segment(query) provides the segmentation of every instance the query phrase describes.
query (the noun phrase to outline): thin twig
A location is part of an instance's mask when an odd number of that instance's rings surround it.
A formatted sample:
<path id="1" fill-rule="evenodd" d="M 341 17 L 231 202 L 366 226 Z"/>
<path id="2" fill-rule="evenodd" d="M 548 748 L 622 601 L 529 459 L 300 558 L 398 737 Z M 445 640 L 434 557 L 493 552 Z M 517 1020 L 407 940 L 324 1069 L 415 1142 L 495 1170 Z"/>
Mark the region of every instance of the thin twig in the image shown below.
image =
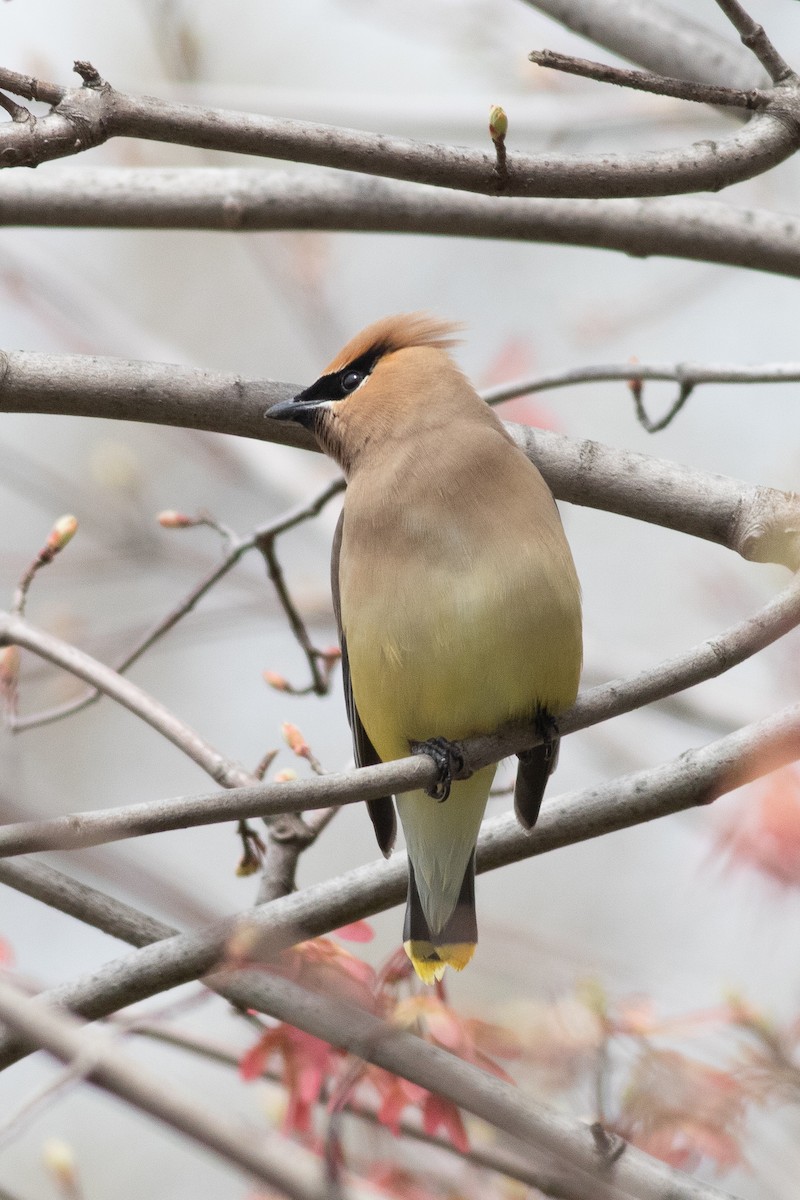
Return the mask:
<path id="1" fill-rule="evenodd" d="M 750 385 L 759 383 L 776 384 L 800 381 L 800 364 L 795 362 L 754 364 L 678 362 L 674 364 L 628 362 L 593 365 L 569 369 L 484 389 L 481 394 L 487 403 L 495 405 L 514 398 L 556 388 L 613 381 L 673 381 L 681 385 L 697 386 L 717 383 Z"/>
<path id="2" fill-rule="evenodd" d="M 641 379 L 635 378 L 630 381 L 630 390 L 633 397 L 636 414 L 639 422 L 647 432 L 653 434 L 661 431 L 668 427 L 683 407 L 694 390 L 694 383 L 683 382 L 680 386 L 678 395 L 662 418 L 655 420 L 651 419 L 644 408 L 643 397 L 643 385 Z"/>
<path id="3" fill-rule="evenodd" d="M 764 108 L 773 98 L 772 90 L 760 89 L 743 90 L 663 76 L 653 72 L 616 67 L 548 50 L 529 52 L 528 59 L 539 66 L 607 83 L 669 97 L 708 104 L 756 109 Z"/>
<path id="4" fill-rule="evenodd" d="M 30 1120 L 38 1117 L 44 1107 L 60 1098 L 66 1090 L 86 1078 L 90 1064 L 76 1060 L 59 1071 L 50 1081 L 38 1088 L 12 1113 L 0 1123 L 0 1149 L 22 1133 Z"/>
<path id="5" fill-rule="evenodd" d="M 307 687 L 298 689 L 286 684 L 284 690 L 288 690 L 297 695 L 313 694 L 324 695 L 328 692 L 328 680 L 318 664 L 323 654 L 315 648 L 311 642 L 308 632 L 288 589 L 283 572 L 276 554 L 273 536 L 258 538 L 257 545 L 264 559 L 269 577 L 275 588 L 279 600 L 290 625 L 292 633 L 305 654 L 311 672 L 312 682 Z"/>
<path id="6" fill-rule="evenodd" d="M 0 90 L 0 107 L 6 111 L 12 118 L 16 122 L 31 122 L 33 119 L 31 113 L 24 107 L 15 103 L 12 99 Z"/>
<path id="7" fill-rule="evenodd" d="M 215 749 L 190 727 L 176 717 L 172 712 L 142 689 L 79 649 L 37 628 L 16 615 L 0 612 L 0 645 L 16 644 L 53 663 L 96 687 L 148 724 L 195 762 L 224 787 L 248 786 L 256 781 L 253 775 Z"/>
<path id="8" fill-rule="evenodd" d="M 193 610 L 197 604 L 239 561 L 244 554 L 256 547 L 260 538 L 277 536 L 318 515 L 331 498 L 343 490 L 345 480 L 339 479 L 323 488 L 311 501 L 295 507 L 282 516 L 262 526 L 246 537 L 238 538 L 227 529 L 221 530 L 228 541 L 227 551 L 223 559 L 202 578 L 169 613 L 155 624 L 114 668 L 119 674 L 123 674 L 184 617 Z M 95 687 L 79 697 L 52 708 L 10 720 L 8 725 L 14 733 L 48 724 L 80 711 L 98 700 L 103 693 Z"/>
<path id="9" fill-rule="evenodd" d="M 779 53 L 768 37 L 762 26 L 756 23 L 737 0 L 716 0 L 717 4 L 739 33 L 742 43 L 758 58 L 775 84 L 788 80 L 796 78 L 796 74 Z"/>

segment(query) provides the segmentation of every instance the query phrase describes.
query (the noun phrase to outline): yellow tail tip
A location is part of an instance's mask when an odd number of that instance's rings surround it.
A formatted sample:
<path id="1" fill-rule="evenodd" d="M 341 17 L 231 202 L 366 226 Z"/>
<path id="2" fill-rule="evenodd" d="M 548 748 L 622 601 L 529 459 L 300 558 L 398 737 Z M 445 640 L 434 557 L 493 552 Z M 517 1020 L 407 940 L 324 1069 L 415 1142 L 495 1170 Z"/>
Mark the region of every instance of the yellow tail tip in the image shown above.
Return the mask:
<path id="1" fill-rule="evenodd" d="M 473 957 L 476 943 L 459 943 L 435 945 L 428 941 L 412 940 L 404 943 L 404 950 L 411 961 L 418 976 L 425 983 L 430 985 L 442 979 L 446 966 L 450 966 L 457 971 L 463 970 Z"/>

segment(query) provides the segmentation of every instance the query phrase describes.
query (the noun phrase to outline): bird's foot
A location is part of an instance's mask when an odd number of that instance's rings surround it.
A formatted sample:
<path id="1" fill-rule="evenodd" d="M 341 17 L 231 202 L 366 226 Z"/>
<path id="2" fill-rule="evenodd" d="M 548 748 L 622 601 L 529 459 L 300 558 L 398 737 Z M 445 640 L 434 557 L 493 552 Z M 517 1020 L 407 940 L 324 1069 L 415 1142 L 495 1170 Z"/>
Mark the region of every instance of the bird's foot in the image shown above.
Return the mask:
<path id="1" fill-rule="evenodd" d="M 457 744 L 441 737 L 437 737 L 421 742 L 411 743 L 411 754 L 424 754 L 431 758 L 437 768 L 439 776 L 436 783 L 426 790 L 427 794 L 439 802 L 444 802 L 449 796 L 453 780 L 462 776 L 465 769 L 465 760 Z"/>
<path id="2" fill-rule="evenodd" d="M 535 731 L 542 740 L 542 744 L 545 748 L 547 758 L 550 759 L 557 752 L 559 736 L 559 730 L 558 723 L 555 717 L 545 709 L 538 709 L 533 722 Z M 535 747 L 531 750 L 525 751 L 517 754 L 517 758 L 523 763 L 530 762 L 540 751 L 540 747 Z"/>

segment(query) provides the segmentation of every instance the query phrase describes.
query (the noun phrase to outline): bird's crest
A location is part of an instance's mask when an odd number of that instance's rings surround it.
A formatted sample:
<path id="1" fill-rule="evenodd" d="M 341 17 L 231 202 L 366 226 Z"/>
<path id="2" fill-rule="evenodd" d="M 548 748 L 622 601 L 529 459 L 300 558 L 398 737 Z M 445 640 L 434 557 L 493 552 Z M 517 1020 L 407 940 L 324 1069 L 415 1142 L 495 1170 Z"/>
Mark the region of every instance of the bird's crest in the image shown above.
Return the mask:
<path id="1" fill-rule="evenodd" d="M 324 375 L 330 374 L 365 356 L 379 357 L 405 348 L 423 346 L 446 349 L 457 343 L 459 339 L 454 335 L 463 327 L 459 324 L 432 317 L 422 313 L 409 313 L 383 318 L 373 323 L 354 336 L 325 369 Z"/>

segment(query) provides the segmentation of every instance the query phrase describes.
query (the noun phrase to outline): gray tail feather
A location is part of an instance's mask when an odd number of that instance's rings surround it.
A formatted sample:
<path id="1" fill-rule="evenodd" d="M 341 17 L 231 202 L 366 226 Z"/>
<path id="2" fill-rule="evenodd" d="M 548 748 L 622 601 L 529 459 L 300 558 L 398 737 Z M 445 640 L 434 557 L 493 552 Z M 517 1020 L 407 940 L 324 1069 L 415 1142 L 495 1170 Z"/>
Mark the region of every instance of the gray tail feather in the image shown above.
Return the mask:
<path id="1" fill-rule="evenodd" d="M 473 850 L 468 862 L 454 911 L 440 930 L 432 931 L 423 911 L 415 877 L 413 866 L 409 860 L 408 893 L 403 935 L 403 941 L 425 941 L 434 945 L 477 944 L 477 924 L 475 900 L 475 851 Z"/>
<path id="2" fill-rule="evenodd" d="M 515 784 L 514 805 L 516 815 L 521 825 L 527 830 L 531 830 L 537 821 L 548 779 L 557 766 L 559 742 L 556 738 L 518 755 L 519 762 Z"/>

